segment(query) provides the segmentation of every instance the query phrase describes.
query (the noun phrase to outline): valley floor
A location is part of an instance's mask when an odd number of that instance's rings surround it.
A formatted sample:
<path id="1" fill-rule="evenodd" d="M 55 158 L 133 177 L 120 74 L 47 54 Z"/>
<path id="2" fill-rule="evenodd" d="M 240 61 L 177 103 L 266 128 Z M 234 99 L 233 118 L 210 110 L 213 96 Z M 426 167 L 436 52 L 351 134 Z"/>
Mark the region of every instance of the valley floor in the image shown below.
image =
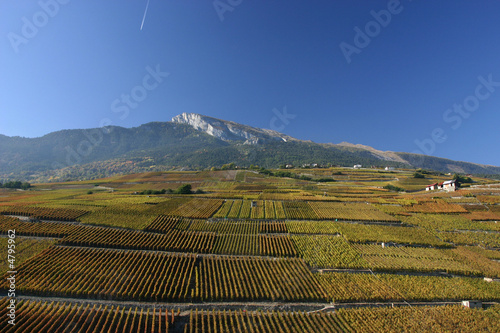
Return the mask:
<path id="1" fill-rule="evenodd" d="M 477 185 L 454 192 L 422 191 L 409 194 L 389 191 L 381 187 L 391 183 L 415 189 L 411 172 L 399 171 L 397 183 L 388 173 L 366 170 L 307 169 L 293 171 L 306 173 L 314 178 L 343 177 L 348 181 L 317 182 L 296 178 L 274 177 L 249 171 L 175 172 L 160 172 L 113 177 L 81 184 L 68 183 L 42 184 L 29 191 L 5 191 L 0 202 L 0 250 L 3 277 L 0 296 L 0 332 L 240 332 L 283 332 L 458 331 L 500 331 L 500 186 L 483 179 L 475 179 Z M 184 184 L 196 184 L 197 194 L 178 194 L 174 189 Z M 10 305 L 15 300 L 15 326 L 9 323 Z M 436 176 L 425 180 L 431 183 L 444 178 Z M 470 301 L 471 308 L 465 308 L 462 301 Z M 166 187 L 174 192 L 158 191 Z M 6 279 L 14 274 L 15 282 Z"/>

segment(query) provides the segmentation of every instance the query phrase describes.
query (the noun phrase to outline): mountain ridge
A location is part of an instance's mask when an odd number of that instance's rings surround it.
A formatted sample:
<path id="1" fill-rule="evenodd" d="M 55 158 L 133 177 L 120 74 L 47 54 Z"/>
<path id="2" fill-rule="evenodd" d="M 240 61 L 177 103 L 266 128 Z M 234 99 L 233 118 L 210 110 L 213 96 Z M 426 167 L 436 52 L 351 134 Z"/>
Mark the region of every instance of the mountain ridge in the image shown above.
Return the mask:
<path id="1" fill-rule="evenodd" d="M 187 124 L 198 130 L 203 131 L 224 141 L 231 141 L 240 139 L 244 139 L 246 143 L 251 144 L 258 143 L 255 141 L 269 139 L 287 142 L 290 140 L 299 140 L 285 134 L 269 129 L 263 129 L 241 124 L 231 121 L 224 120 L 195 113 L 183 113 L 172 118 L 172 122 Z"/>
<path id="2" fill-rule="evenodd" d="M 252 164 L 272 168 L 287 164 L 297 165 L 308 164 L 352 166 L 354 164 L 432 169 L 437 171 L 484 174 L 500 174 L 500 167 L 450 160 L 437 157 L 400 152 L 381 151 L 369 146 L 343 142 L 339 144 L 304 141 L 273 130 L 263 129 L 193 113 L 182 113 L 168 122 L 152 122 L 130 128 L 110 126 L 100 128 L 63 130 L 52 132 L 37 138 L 10 137 L 0 134 L 0 179 L 18 179 L 30 181 L 40 181 L 57 180 L 67 177 L 80 178 L 94 178 L 127 172 L 155 170 L 190 169 L 204 169 L 233 162 L 237 165 L 246 167 Z"/>

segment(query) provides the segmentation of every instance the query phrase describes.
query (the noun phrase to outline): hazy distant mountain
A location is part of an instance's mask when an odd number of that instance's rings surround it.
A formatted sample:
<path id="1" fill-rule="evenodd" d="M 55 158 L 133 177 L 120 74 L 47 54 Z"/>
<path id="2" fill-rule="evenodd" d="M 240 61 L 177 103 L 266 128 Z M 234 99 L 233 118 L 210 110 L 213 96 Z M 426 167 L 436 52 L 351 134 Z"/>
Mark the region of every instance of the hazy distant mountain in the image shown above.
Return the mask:
<path id="1" fill-rule="evenodd" d="M 125 128 L 114 126 L 83 130 L 65 130 L 54 132 L 38 138 L 28 138 L 0 136 L 0 179 L 47 180 L 66 178 L 88 178 L 101 177 L 124 172 L 138 172 L 150 170 L 187 169 L 201 169 L 233 162 L 241 166 L 257 165 L 267 167 L 277 167 L 284 164 L 302 165 L 309 164 L 353 166 L 353 164 L 404 167 L 420 167 L 449 172 L 500 174 L 500 167 L 482 165 L 408 153 L 383 152 L 368 146 L 345 143 L 337 144 L 303 141 L 275 131 L 257 128 L 201 115 L 184 113 L 175 117 L 169 122 L 153 122 L 133 128 Z"/>

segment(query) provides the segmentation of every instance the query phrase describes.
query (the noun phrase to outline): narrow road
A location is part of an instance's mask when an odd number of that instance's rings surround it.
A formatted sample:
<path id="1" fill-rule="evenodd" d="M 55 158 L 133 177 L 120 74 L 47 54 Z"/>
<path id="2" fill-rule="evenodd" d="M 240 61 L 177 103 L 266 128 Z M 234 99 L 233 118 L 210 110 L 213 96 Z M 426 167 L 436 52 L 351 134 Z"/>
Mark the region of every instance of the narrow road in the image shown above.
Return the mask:
<path id="1" fill-rule="evenodd" d="M 149 302 L 122 301 L 108 300 L 70 298 L 58 297 L 32 296 L 22 296 L 16 296 L 16 300 L 44 301 L 77 304 L 101 304 L 105 306 L 111 306 L 165 309 L 181 310 L 181 315 L 189 315 L 190 311 L 195 309 L 202 310 L 235 310 L 256 311 L 260 310 L 265 311 L 278 311 L 304 311 L 308 312 L 331 311 L 342 308 L 379 307 L 414 306 L 433 306 L 456 305 L 461 304 L 461 301 L 412 302 L 396 301 L 398 302 L 367 302 L 345 303 L 316 303 L 312 302 L 308 303 L 292 302 L 271 302 L 267 301 L 259 302 L 211 302 L 191 303 L 187 302 L 183 303 Z M 499 302 L 483 302 L 483 305 L 488 306 L 499 304 Z"/>

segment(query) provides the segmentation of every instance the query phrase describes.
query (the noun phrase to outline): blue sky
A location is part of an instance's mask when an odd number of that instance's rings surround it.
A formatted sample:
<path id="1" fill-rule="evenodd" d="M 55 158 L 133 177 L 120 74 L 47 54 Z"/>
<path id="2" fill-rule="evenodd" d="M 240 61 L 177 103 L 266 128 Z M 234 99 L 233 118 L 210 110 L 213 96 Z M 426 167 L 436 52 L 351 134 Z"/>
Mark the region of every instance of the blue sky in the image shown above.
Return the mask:
<path id="1" fill-rule="evenodd" d="M 152 121 L 166 121 L 183 112 L 193 112 L 264 128 L 275 128 L 300 139 L 338 143 L 344 141 L 369 145 L 382 150 L 413 152 L 417 150 L 431 155 L 486 164 L 500 165 L 498 146 L 500 139 L 500 24 L 498 20 L 499 1 L 365 1 L 231 0 L 209 1 L 151 0 L 142 31 L 140 28 L 147 1 L 48 0 L 34 1 L 3 0 L 0 4 L 0 134 L 12 136 L 36 137 L 61 129 L 98 127 L 104 124 L 131 127 Z M 289 118 L 272 122 L 277 113 L 282 114 L 285 107 Z"/>

